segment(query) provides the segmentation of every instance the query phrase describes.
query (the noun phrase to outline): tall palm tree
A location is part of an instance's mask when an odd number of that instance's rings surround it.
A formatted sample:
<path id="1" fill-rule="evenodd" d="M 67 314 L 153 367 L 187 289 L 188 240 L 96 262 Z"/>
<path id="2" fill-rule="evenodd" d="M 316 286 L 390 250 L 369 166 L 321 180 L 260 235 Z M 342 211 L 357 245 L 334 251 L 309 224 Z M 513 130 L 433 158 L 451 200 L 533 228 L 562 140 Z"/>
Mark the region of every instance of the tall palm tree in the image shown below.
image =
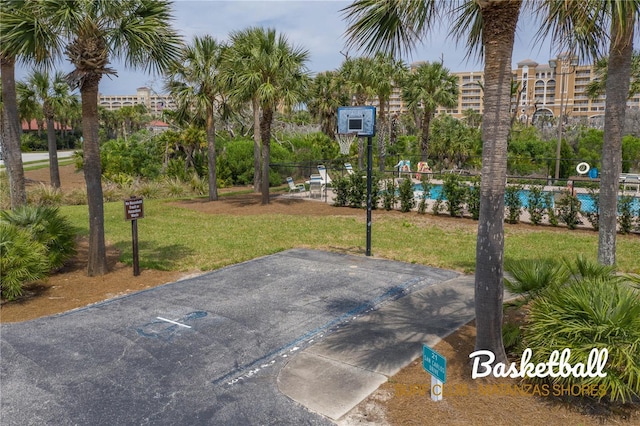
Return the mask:
<path id="1" fill-rule="evenodd" d="M 192 44 L 183 48 L 180 60 L 169 71 L 169 79 L 167 86 L 178 105 L 177 114 L 194 113 L 205 123 L 208 152 L 209 201 L 218 201 L 216 165 L 215 112 L 222 99 L 221 93 L 223 89 L 219 76 L 222 53 L 224 46 L 216 41 L 213 37 L 207 35 L 200 37 L 195 37 Z"/>
<path id="2" fill-rule="evenodd" d="M 372 77 L 373 62 L 372 58 L 366 57 L 359 57 L 353 58 L 347 57 L 340 67 L 339 72 L 346 83 L 346 87 L 350 100 L 349 105 L 359 106 L 365 105 L 367 101 L 375 96 L 373 88 L 373 75 Z M 364 143 L 362 137 L 358 137 L 358 168 L 364 169 Z"/>
<path id="3" fill-rule="evenodd" d="M 502 337 L 503 264 L 504 244 L 504 196 L 507 160 L 507 142 L 510 130 L 510 103 L 511 61 L 516 27 L 522 2 L 518 0 L 479 0 L 475 2 L 464 2 L 457 10 L 460 14 L 458 25 L 460 30 L 470 30 L 468 46 L 472 49 L 478 49 L 483 54 L 485 65 L 484 74 L 485 82 L 484 101 L 485 109 L 482 133 L 483 147 L 480 215 L 476 251 L 475 299 L 477 328 L 476 349 L 490 350 L 495 354 L 497 362 L 507 362 Z M 380 50 L 391 53 L 412 48 L 434 23 L 440 10 L 450 10 L 454 5 L 449 2 L 404 2 L 377 0 L 358 0 L 343 10 L 349 23 L 347 33 L 350 43 L 371 52 Z"/>
<path id="4" fill-rule="evenodd" d="M 609 64 L 606 83 L 606 99 L 603 150 L 601 160 L 601 174 L 599 200 L 600 221 L 599 226 L 598 261 L 605 265 L 615 265 L 618 188 L 619 176 L 622 170 L 622 136 L 631 77 L 634 33 L 640 11 L 640 0 L 613 0 L 581 2 L 567 2 L 547 0 L 543 5 L 543 16 L 547 17 L 541 32 L 554 34 L 555 39 L 568 39 L 592 57 L 602 57 L 603 40 L 608 43 L 608 58 Z M 608 37 L 602 33 L 609 29 Z"/>
<path id="5" fill-rule="evenodd" d="M 311 113 L 315 118 L 319 119 L 321 131 L 333 140 L 335 139 L 335 135 L 337 124 L 337 108 L 346 104 L 350 101 L 347 94 L 343 89 L 344 82 L 340 74 L 334 71 L 328 71 L 317 74 L 310 84 L 309 99 L 308 106 Z"/>
<path id="6" fill-rule="evenodd" d="M 276 108 L 281 106 L 290 107 L 306 100 L 309 78 L 306 65 L 309 55 L 307 50 L 290 45 L 285 35 L 276 35 L 276 30 L 257 27 L 251 27 L 241 31 L 233 32 L 230 37 L 230 45 L 223 55 L 223 71 L 225 83 L 229 89 L 229 94 L 237 101 L 251 102 L 254 116 L 254 154 L 261 154 L 262 163 L 254 159 L 256 170 L 261 170 L 260 180 L 263 204 L 269 204 L 269 171 L 271 128 Z M 261 144 L 258 148 L 255 144 L 257 133 Z M 254 174 L 254 182 L 258 176 Z"/>
<path id="7" fill-rule="evenodd" d="M 425 62 L 419 64 L 413 71 L 407 74 L 403 82 L 402 97 L 407 103 L 408 109 L 421 111 L 421 139 L 420 148 L 422 161 L 427 161 L 429 152 L 429 136 L 430 124 L 437 107 L 442 106 L 450 108 L 458 104 L 458 84 L 456 76 L 452 75 L 446 67 L 440 62 Z"/>
<path id="8" fill-rule="evenodd" d="M 385 170 L 386 146 L 386 137 L 388 132 L 387 105 L 390 99 L 394 86 L 398 81 L 402 80 L 407 71 L 406 67 L 403 62 L 394 58 L 390 55 L 377 52 L 373 58 L 371 72 L 371 88 L 377 97 L 378 103 L 378 107 L 377 111 L 378 119 L 376 123 L 376 129 L 378 144 L 379 166 L 380 171 Z"/>
<path id="9" fill-rule="evenodd" d="M 610 41 L 608 77 L 606 83 L 606 92 L 604 130 L 604 139 L 603 150 L 601 159 L 602 163 L 601 184 L 599 200 L 600 213 L 599 218 L 599 230 L 598 261 L 605 265 L 615 265 L 617 225 L 618 189 L 619 176 L 622 170 L 622 134 L 624 126 L 626 107 L 630 83 L 634 28 L 637 24 L 636 17 L 640 16 L 640 1 L 611 1 L 603 2 L 611 19 L 611 37 Z"/>
<path id="10" fill-rule="evenodd" d="M 595 101 L 600 96 L 605 94 L 609 62 L 608 57 L 604 57 L 597 60 L 594 65 L 594 72 L 596 76 L 587 86 L 587 95 Z M 635 49 L 632 55 L 631 70 L 631 78 L 628 98 L 631 98 L 635 94 L 640 92 L 640 51 Z"/>
<path id="11" fill-rule="evenodd" d="M 60 188 L 60 179 L 57 156 L 57 143 L 55 131 L 55 125 L 56 113 L 61 110 L 68 101 L 70 95 L 69 91 L 69 87 L 65 80 L 63 72 L 56 72 L 52 79 L 47 71 L 34 71 L 28 77 L 26 83 L 27 87 L 32 90 L 35 100 L 41 105 L 43 114 L 46 121 L 48 148 L 49 154 L 50 177 L 51 187 Z"/>
<path id="12" fill-rule="evenodd" d="M 128 67 L 140 67 L 147 71 L 164 71 L 178 55 L 181 44 L 180 38 L 171 27 L 170 2 L 163 0 L 115 0 L 100 2 L 90 0 L 68 1 L 35 1 L 49 19 L 49 25 L 60 35 L 58 45 L 65 43 L 64 52 L 75 69 L 66 76 L 71 88 L 79 88 L 82 102 L 82 116 L 84 168 L 89 210 L 89 258 L 87 272 L 89 276 L 104 275 L 107 271 L 104 225 L 104 215 L 99 142 L 98 87 L 103 75 L 115 74 L 115 70 L 107 66 L 112 58 L 122 58 Z"/>

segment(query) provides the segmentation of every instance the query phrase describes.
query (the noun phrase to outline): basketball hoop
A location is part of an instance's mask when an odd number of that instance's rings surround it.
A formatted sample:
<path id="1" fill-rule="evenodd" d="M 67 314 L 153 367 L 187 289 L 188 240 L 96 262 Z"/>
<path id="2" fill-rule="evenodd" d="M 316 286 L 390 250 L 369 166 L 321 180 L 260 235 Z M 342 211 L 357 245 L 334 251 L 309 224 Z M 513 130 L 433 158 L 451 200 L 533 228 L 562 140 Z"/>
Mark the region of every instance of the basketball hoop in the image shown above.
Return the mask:
<path id="1" fill-rule="evenodd" d="M 340 153 L 343 155 L 348 155 L 350 152 L 350 147 L 353 142 L 357 137 L 357 133 L 339 133 L 335 135 L 340 146 Z"/>

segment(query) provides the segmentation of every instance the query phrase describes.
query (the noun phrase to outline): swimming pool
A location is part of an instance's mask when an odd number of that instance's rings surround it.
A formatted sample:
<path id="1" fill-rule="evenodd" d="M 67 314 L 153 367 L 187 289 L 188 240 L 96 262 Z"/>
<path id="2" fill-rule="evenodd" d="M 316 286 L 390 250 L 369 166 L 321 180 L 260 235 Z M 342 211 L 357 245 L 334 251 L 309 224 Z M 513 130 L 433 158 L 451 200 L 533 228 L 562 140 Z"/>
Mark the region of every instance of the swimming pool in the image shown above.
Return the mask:
<path id="1" fill-rule="evenodd" d="M 588 194 L 578 193 L 577 197 L 581 204 L 581 211 L 588 213 L 592 213 L 596 211 L 593 199 Z M 436 200 L 442 195 L 442 184 L 436 184 L 431 187 L 429 199 Z M 519 198 L 522 204 L 522 207 L 526 209 L 528 207 L 528 203 L 530 191 L 525 189 L 518 191 Z M 632 205 L 632 210 L 637 213 L 640 211 L 640 198 L 635 196 Z M 422 185 L 417 183 L 414 187 L 414 193 L 422 194 Z M 544 197 L 550 192 L 543 192 L 543 197 Z M 445 201 L 446 198 L 442 197 Z"/>

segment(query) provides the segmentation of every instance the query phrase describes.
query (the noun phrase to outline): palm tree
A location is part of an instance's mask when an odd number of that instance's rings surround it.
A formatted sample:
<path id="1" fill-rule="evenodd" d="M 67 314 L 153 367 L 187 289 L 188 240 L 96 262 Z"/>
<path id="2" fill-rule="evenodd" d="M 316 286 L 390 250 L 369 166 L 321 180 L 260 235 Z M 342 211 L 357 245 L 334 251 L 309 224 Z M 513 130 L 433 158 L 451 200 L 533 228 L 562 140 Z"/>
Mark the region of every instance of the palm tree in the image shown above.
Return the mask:
<path id="1" fill-rule="evenodd" d="M 459 13 L 458 28 L 461 32 L 470 29 L 468 47 L 483 53 L 485 63 L 484 76 L 485 80 L 484 101 L 485 108 L 482 133 L 483 147 L 480 213 L 476 252 L 475 301 L 477 330 L 476 349 L 490 350 L 495 354 L 497 362 L 507 362 L 502 337 L 503 264 L 504 244 L 504 199 L 507 159 L 507 142 L 510 130 L 511 78 L 511 61 L 516 27 L 522 2 L 518 0 L 485 0 L 474 2 L 465 2 L 457 9 Z M 358 0 L 343 10 L 349 25 L 347 32 L 351 44 L 365 48 L 366 52 L 384 51 L 390 53 L 412 48 L 434 23 L 438 10 L 452 7 L 450 2 L 405 2 L 366 0 Z"/>
<path id="2" fill-rule="evenodd" d="M 608 57 L 604 57 L 597 60 L 594 64 L 594 72 L 596 76 L 587 86 L 587 90 L 588 96 L 594 100 L 605 94 L 606 86 L 608 65 L 609 65 Z M 631 78 L 629 92 L 629 99 L 635 94 L 640 92 L 640 51 L 634 50 L 632 55 L 631 70 Z"/>
<path id="3" fill-rule="evenodd" d="M 333 140 L 335 139 L 335 134 L 337 126 L 337 108 L 349 102 L 349 98 L 347 94 L 343 89 L 344 82 L 340 74 L 334 71 L 327 71 L 322 73 L 317 74 L 311 83 L 310 88 L 308 107 L 312 115 L 320 121 L 320 125 L 321 131 Z"/>
<path id="4" fill-rule="evenodd" d="M 82 116 L 84 167 L 89 213 L 89 258 L 87 272 L 89 276 L 104 275 L 107 271 L 104 225 L 104 216 L 99 143 L 98 87 L 103 75 L 116 74 L 114 69 L 107 67 L 111 58 L 122 58 L 128 67 L 141 67 L 148 71 L 164 71 L 177 56 L 181 45 L 179 35 L 171 28 L 170 2 L 163 0 L 114 0 L 103 2 L 87 0 L 70 2 L 61 0 L 36 2 L 44 15 L 49 17 L 49 25 L 59 34 L 58 45 L 65 43 L 65 54 L 75 69 L 65 77 L 72 88 L 79 88 L 82 102 Z"/>
<path id="5" fill-rule="evenodd" d="M 224 47 L 208 34 L 202 37 L 195 37 L 192 44 L 183 48 L 181 58 L 169 71 L 170 79 L 167 84 L 168 89 L 178 104 L 177 114 L 194 113 L 205 123 L 208 152 L 209 201 L 218 201 L 216 165 L 215 112 L 218 104 L 223 98 L 221 94 L 222 88 L 219 76 L 222 51 Z"/>
<path id="6" fill-rule="evenodd" d="M 420 125 L 421 129 L 421 161 L 427 161 L 429 152 L 429 136 L 430 124 L 436 110 L 440 105 L 449 108 L 457 106 L 458 94 L 457 78 L 440 62 L 425 62 L 419 64 L 413 71 L 407 74 L 403 82 L 402 97 L 407 103 L 408 109 L 421 111 Z"/>
<path id="7" fill-rule="evenodd" d="M 253 27 L 241 31 L 233 32 L 230 37 L 230 46 L 223 55 L 223 71 L 225 84 L 229 87 L 229 94 L 238 102 L 251 102 L 254 116 L 254 163 L 256 171 L 261 170 L 261 175 L 254 174 L 254 185 L 259 175 L 262 191 L 262 204 L 269 204 L 269 171 L 271 128 L 276 108 L 282 106 L 291 107 L 306 99 L 309 79 L 305 64 L 309 56 L 308 50 L 291 46 L 284 35 L 277 35 L 275 29 L 268 29 Z M 258 157 L 261 153 L 261 166 Z M 261 146 L 256 145 L 259 139 Z"/>
<path id="8" fill-rule="evenodd" d="M 374 96 L 372 70 L 374 66 L 372 58 L 364 57 L 351 58 L 347 57 L 341 66 L 339 72 L 346 83 L 346 87 L 350 100 L 349 105 L 353 105 L 358 106 L 365 105 L 368 100 Z M 362 137 L 358 137 L 358 169 L 364 169 L 364 145 Z"/>
<path id="9" fill-rule="evenodd" d="M 402 80 L 407 70 L 403 62 L 396 60 L 390 55 L 378 52 L 373 58 L 371 71 L 371 89 L 376 94 L 378 102 L 378 107 L 377 111 L 378 119 L 376 125 L 376 129 L 378 144 L 379 166 L 380 171 L 384 171 L 385 167 L 386 149 L 385 141 L 388 130 L 387 115 L 386 108 L 392 93 L 395 83 Z"/>
<path id="10" fill-rule="evenodd" d="M 543 33 L 552 33 L 556 39 L 566 38 L 593 57 L 600 57 L 603 40 L 609 43 L 608 66 L 606 85 L 606 99 L 603 150 L 601 160 L 601 175 L 599 199 L 599 230 L 598 261 L 605 265 L 615 265 L 618 188 L 619 176 L 622 170 L 622 133 L 624 125 L 627 98 L 629 93 L 632 64 L 634 31 L 640 11 L 640 0 L 610 0 L 598 2 L 564 2 L 547 0 L 544 15 L 548 17 L 544 24 Z M 608 38 L 603 33 L 608 26 L 609 30 Z"/>
<path id="11" fill-rule="evenodd" d="M 50 171 L 50 177 L 51 187 L 60 188 L 60 179 L 57 156 L 57 143 L 55 131 L 55 120 L 57 111 L 60 111 L 68 101 L 70 95 L 68 86 L 65 80 L 63 72 L 56 72 L 52 80 L 46 71 L 34 71 L 29 76 L 27 80 L 26 85 L 32 92 L 35 99 L 41 106 L 44 117 L 46 121 Z"/>

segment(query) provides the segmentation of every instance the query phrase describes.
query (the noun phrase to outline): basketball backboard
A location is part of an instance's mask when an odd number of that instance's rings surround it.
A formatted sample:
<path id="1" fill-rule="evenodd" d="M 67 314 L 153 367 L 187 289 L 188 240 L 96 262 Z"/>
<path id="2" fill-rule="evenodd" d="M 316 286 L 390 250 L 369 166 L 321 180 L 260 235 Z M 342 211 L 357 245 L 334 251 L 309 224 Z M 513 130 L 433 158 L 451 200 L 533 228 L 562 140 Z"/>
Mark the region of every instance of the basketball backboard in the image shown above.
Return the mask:
<path id="1" fill-rule="evenodd" d="M 372 106 L 354 106 L 350 107 L 339 107 L 337 112 L 338 134 L 348 134 L 355 133 L 359 136 L 374 136 L 375 132 L 375 123 L 376 109 Z"/>

